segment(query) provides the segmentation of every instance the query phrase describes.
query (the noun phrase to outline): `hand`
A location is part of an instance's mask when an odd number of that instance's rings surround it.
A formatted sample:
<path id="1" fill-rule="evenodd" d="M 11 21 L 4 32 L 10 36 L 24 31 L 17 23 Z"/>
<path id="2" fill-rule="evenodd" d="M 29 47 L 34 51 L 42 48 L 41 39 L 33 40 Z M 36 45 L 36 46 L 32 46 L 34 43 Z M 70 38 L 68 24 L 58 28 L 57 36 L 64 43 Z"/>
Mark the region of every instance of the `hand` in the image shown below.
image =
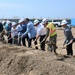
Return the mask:
<path id="1" fill-rule="evenodd" d="M 24 33 L 23 35 L 20 37 L 24 37 Z"/>
<path id="2" fill-rule="evenodd" d="M 46 42 L 45 40 L 45 43 L 49 43 L 48 39 Z"/>
<path id="3" fill-rule="evenodd" d="M 67 44 L 66 44 L 62 47 L 67 47 Z"/>
<path id="4" fill-rule="evenodd" d="M 63 44 L 63 48 L 64 46 L 66 44 Z"/>
<path id="5" fill-rule="evenodd" d="M 33 40 L 36 41 L 37 41 L 37 39 Z"/>

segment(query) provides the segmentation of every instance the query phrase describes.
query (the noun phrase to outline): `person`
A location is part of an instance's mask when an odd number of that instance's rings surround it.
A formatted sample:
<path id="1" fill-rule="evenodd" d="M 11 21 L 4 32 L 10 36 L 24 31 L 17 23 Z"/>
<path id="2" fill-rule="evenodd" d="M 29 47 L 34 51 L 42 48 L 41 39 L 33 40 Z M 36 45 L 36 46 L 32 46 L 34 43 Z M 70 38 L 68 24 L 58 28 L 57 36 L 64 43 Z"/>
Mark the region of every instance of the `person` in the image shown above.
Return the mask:
<path id="1" fill-rule="evenodd" d="M 6 22 L 5 29 L 8 37 L 10 35 L 11 29 L 12 26 L 11 21 L 7 20 Z"/>
<path id="2" fill-rule="evenodd" d="M 45 51 L 45 41 L 43 41 L 45 37 L 46 33 L 46 28 L 41 24 L 43 23 L 40 23 L 37 19 L 35 20 L 34 21 L 34 26 L 36 26 L 37 34 L 36 33 L 36 38 L 37 40 L 40 36 L 40 44 L 41 50 Z"/>
<path id="3" fill-rule="evenodd" d="M 28 34 L 28 47 L 31 47 L 31 43 L 33 39 L 36 46 L 37 42 L 36 40 L 35 42 L 36 36 L 36 30 L 33 23 L 28 19 L 30 18 L 26 18 L 25 21 L 25 22 L 27 25 L 27 30 L 25 32 L 22 36 L 22 43 L 24 43 L 24 40 L 27 34 Z M 38 49 L 37 46 L 36 49 Z"/>
<path id="4" fill-rule="evenodd" d="M 5 34 L 7 35 L 8 39 L 8 43 L 12 44 L 10 43 L 12 43 L 11 34 L 11 28 L 12 26 L 11 21 L 7 20 L 5 25 L 4 28 Z"/>
<path id="5" fill-rule="evenodd" d="M 0 34 L 3 30 L 3 26 L 1 22 L 0 23 Z"/>
<path id="6" fill-rule="evenodd" d="M 18 44 L 18 30 L 16 30 L 16 23 L 14 22 L 12 22 L 11 35 L 12 40 L 12 44 Z M 16 39 L 16 40 L 15 41 L 15 39 Z"/>
<path id="7" fill-rule="evenodd" d="M 22 33 L 26 32 L 27 28 L 27 24 L 25 22 L 25 18 L 22 25 Z M 26 46 L 26 39 L 28 43 L 28 34 L 24 37 L 26 38 L 22 40 L 24 40 L 22 43 L 23 46 Z"/>
<path id="8" fill-rule="evenodd" d="M 62 20 L 61 25 L 64 29 L 65 40 L 63 46 L 66 46 L 67 55 L 73 55 L 73 51 L 72 46 L 74 37 L 73 37 L 70 26 L 66 25 L 69 23 L 65 20 Z"/>
<path id="9" fill-rule="evenodd" d="M 18 23 L 19 23 L 19 26 L 18 24 L 16 28 L 18 31 L 18 45 L 21 45 L 21 37 L 23 33 L 23 30 L 22 25 L 24 20 L 22 19 L 20 19 Z"/>
<path id="10" fill-rule="evenodd" d="M 54 51 L 54 53 L 57 54 L 56 50 L 57 48 L 56 44 L 57 40 L 57 34 L 56 29 L 53 23 L 52 22 L 50 23 L 49 24 L 47 19 L 43 19 L 42 22 L 43 24 L 46 28 L 47 32 L 45 40 L 47 40 L 47 39 L 49 35 L 49 39 L 48 50 L 52 52 L 53 49 Z"/>

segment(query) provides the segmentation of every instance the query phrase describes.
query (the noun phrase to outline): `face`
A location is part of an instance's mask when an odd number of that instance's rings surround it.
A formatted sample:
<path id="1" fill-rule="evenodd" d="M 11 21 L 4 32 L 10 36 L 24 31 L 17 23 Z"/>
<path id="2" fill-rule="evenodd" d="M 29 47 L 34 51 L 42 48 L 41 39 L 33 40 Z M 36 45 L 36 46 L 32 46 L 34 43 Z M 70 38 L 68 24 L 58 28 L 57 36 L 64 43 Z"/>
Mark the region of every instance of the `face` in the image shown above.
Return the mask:
<path id="1" fill-rule="evenodd" d="M 8 26 L 11 26 L 11 23 L 9 23 Z"/>
<path id="2" fill-rule="evenodd" d="M 39 23 L 35 25 L 36 27 L 40 24 Z"/>
<path id="3" fill-rule="evenodd" d="M 13 28 L 16 28 L 16 25 L 14 25 Z"/>
<path id="4" fill-rule="evenodd" d="M 48 22 L 44 24 L 44 26 L 45 28 L 48 24 Z"/>
<path id="5" fill-rule="evenodd" d="M 65 28 L 67 26 L 65 24 L 61 27 Z"/>
<path id="6" fill-rule="evenodd" d="M 22 25 L 24 23 L 22 22 L 19 24 Z"/>
<path id="7" fill-rule="evenodd" d="M 25 21 L 26 25 L 28 22 L 26 19 Z"/>

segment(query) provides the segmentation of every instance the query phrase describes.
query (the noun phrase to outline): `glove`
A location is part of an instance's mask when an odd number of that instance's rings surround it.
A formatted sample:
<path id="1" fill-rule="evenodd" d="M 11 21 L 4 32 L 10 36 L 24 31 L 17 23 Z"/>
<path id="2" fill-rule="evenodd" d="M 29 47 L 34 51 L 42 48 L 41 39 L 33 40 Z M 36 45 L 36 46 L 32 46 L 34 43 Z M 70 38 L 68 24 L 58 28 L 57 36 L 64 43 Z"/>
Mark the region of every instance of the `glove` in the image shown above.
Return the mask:
<path id="1" fill-rule="evenodd" d="M 24 35 L 23 33 L 21 37 L 24 37 Z"/>
<path id="2" fill-rule="evenodd" d="M 63 48 L 66 48 L 67 46 L 67 44 L 65 44 L 64 43 Z"/>
<path id="3" fill-rule="evenodd" d="M 45 41 L 45 43 L 49 43 L 49 41 Z"/>

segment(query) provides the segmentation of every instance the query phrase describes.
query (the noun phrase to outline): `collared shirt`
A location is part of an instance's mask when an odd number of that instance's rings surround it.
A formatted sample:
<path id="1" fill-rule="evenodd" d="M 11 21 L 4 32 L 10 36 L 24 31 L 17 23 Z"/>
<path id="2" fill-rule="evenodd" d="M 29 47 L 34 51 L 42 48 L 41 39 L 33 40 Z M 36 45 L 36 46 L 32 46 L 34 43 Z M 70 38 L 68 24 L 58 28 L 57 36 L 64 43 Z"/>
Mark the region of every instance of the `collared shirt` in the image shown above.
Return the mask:
<path id="1" fill-rule="evenodd" d="M 19 25 L 15 28 L 19 31 L 18 32 L 22 30 L 22 26 L 20 25 Z"/>
<path id="2" fill-rule="evenodd" d="M 66 26 L 64 29 L 65 41 L 63 42 L 67 44 L 74 38 L 72 34 L 71 29 L 69 26 Z"/>
<path id="3" fill-rule="evenodd" d="M 25 24 L 22 24 L 22 31 L 23 33 L 26 32 L 27 28 L 27 24 L 23 23 Z"/>
<path id="4" fill-rule="evenodd" d="M 30 21 L 29 21 L 27 25 L 27 29 L 25 33 L 22 35 L 26 36 L 28 33 L 28 36 L 30 39 L 36 37 L 36 30 L 33 23 Z"/>
<path id="5" fill-rule="evenodd" d="M 15 30 L 12 26 L 11 31 L 12 37 L 17 36 L 18 36 L 18 31 L 17 31 L 15 27 Z"/>
<path id="6" fill-rule="evenodd" d="M 46 35 L 46 29 L 41 23 L 37 26 L 36 30 L 37 28 L 37 34 L 41 36 L 44 35 Z"/>
<path id="7" fill-rule="evenodd" d="M 22 26 L 20 25 L 19 24 L 16 28 L 17 32 L 18 30 L 18 34 L 20 37 L 23 33 L 22 32 Z"/>

